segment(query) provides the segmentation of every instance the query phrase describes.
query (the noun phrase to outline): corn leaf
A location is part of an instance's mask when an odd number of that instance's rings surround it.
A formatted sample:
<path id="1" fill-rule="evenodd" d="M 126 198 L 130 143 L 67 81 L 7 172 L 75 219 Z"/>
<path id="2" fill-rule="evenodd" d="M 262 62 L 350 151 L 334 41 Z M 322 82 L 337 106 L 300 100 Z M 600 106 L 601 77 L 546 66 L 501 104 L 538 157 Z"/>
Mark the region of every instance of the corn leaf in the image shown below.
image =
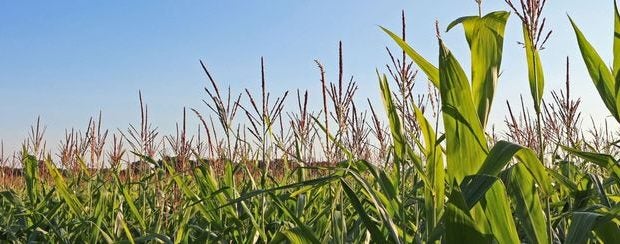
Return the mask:
<path id="1" fill-rule="evenodd" d="M 288 240 L 294 243 L 320 243 L 318 238 L 310 229 L 310 228 L 297 217 L 281 202 L 275 194 L 269 193 L 275 205 L 289 218 L 293 220 L 297 227 L 294 232 L 287 232 L 281 233 L 288 238 Z"/>
<path id="2" fill-rule="evenodd" d="M 525 237 L 528 239 L 530 243 L 548 243 L 548 238 L 546 222 L 541 202 L 537 192 L 537 188 L 531 175 L 523 164 L 517 164 L 508 171 L 508 183 L 509 195 L 514 205 L 515 213 L 520 221 L 520 224 L 525 233 Z"/>
<path id="3" fill-rule="evenodd" d="M 454 188 L 449 197 L 450 201 L 446 204 L 445 213 L 442 219 L 445 225 L 445 230 L 444 235 L 446 243 L 491 243 L 492 237 L 484 233 L 480 230 L 476 221 L 469 212 L 466 202 L 458 188 Z"/>
<path id="4" fill-rule="evenodd" d="M 446 149 L 448 176 L 451 183 L 455 178 L 459 184 L 466 175 L 471 175 L 477 172 L 484 160 L 488 149 L 484 132 L 473 103 L 470 86 L 466 76 L 460 65 L 441 40 L 440 42 L 440 54 L 439 58 L 440 68 L 440 91 L 442 103 L 443 117 L 446 139 Z"/>
<path id="5" fill-rule="evenodd" d="M 616 216 L 612 216 L 606 215 L 598 220 L 598 222 L 593 229 L 595 233 L 602 241 L 602 243 L 613 243 L 617 240 L 617 236 L 620 231 L 620 219 Z"/>
<path id="6" fill-rule="evenodd" d="M 270 243 L 290 243 L 294 244 L 315 243 L 321 243 L 317 240 L 316 242 L 312 239 L 307 238 L 307 236 L 301 228 L 296 227 L 294 228 L 288 229 L 280 231 L 275 235 L 274 239 L 271 240 Z"/>
<path id="7" fill-rule="evenodd" d="M 497 176 L 505 166 L 509 163 L 511 159 L 515 157 L 522 163 L 535 179 L 546 195 L 552 191 L 551 181 L 544 166 L 537 157 L 534 151 L 528 148 L 503 140 L 496 143 L 489 153 L 483 164 L 477 174 L 481 174 Z"/>
<path id="8" fill-rule="evenodd" d="M 386 75 L 381 75 L 377 72 L 380 82 L 380 87 L 382 98 L 386 113 L 387 113 L 390 130 L 392 136 L 394 152 L 394 159 L 395 165 L 397 170 L 395 170 L 397 182 L 397 185 L 400 181 L 400 175 L 401 167 L 403 160 L 405 160 L 407 146 L 404 135 L 403 135 L 401 122 L 398 114 L 397 109 L 392 99 L 392 93 L 391 93 Z"/>
<path id="9" fill-rule="evenodd" d="M 357 214 L 362 221 L 365 227 L 370 233 L 371 237 L 375 240 L 386 240 L 386 238 L 381 232 L 376 222 L 372 220 L 357 195 L 345 181 L 342 178 L 340 181 L 344 191 L 347 196 L 351 202 L 351 203 Z"/>
<path id="10" fill-rule="evenodd" d="M 480 218 L 474 218 L 479 222 L 486 218 L 491 232 L 500 243 L 518 243 L 519 239 L 514 221 L 512 215 L 505 188 L 501 181 L 496 177 L 487 175 L 477 174 L 465 177 L 461 186 L 462 196 L 467 206 L 467 210 L 478 211 L 474 206 L 481 206 L 485 215 L 480 214 Z M 481 205 L 475 205 L 480 201 Z"/>
<path id="11" fill-rule="evenodd" d="M 115 174 L 115 178 L 118 186 L 130 210 L 130 212 L 136 220 L 138 220 L 141 230 L 146 230 L 146 223 L 143 217 L 138 210 L 134 202 L 134 200 L 130 193 L 121 182 L 119 176 Z"/>
<path id="12" fill-rule="evenodd" d="M 24 174 L 24 178 L 26 183 L 26 187 L 29 199 L 32 204 L 36 203 L 39 194 L 38 173 L 38 164 L 39 162 L 35 156 L 28 154 L 24 152 L 23 154 L 23 158 L 22 162 L 24 166 L 23 170 Z"/>
<path id="13" fill-rule="evenodd" d="M 580 151 L 569 147 L 562 146 L 563 149 L 580 158 L 595 164 L 606 170 L 612 175 L 620 185 L 620 165 L 612 156 L 604 154 Z"/>
<path id="14" fill-rule="evenodd" d="M 83 210 L 83 206 L 76 196 L 70 190 L 65 181 L 63 176 L 58 170 L 49 157 L 44 161 L 44 162 L 47 169 L 54 180 L 55 188 L 59 195 L 65 202 L 69 208 L 70 211 L 77 216 L 81 214 Z"/>
<path id="15" fill-rule="evenodd" d="M 498 241 L 500 243 L 520 243 L 515 223 L 513 217 L 505 188 L 501 180 L 499 180 L 494 182 L 489 190 L 485 193 L 485 197 L 481 202 L 483 208 L 487 219 L 492 230 L 492 233 Z"/>
<path id="16" fill-rule="evenodd" d="M 504 11 L 497 11 L 488 14 L 482 17 L 478 16 L 470 16 L 462 17 L 452 22 L 448 27 L 448 31 L 458 24 L 462 24 L 464 29 L 466 39 L 469 45 L 471 53 L 471 70 L 472 92 L 474 103 L 476 105 L 479 118 L 484 128 L 487 123 L 488 117 L 492 104 L 495 88 L 497 84 L 502 58 L 505 25 L 509 17 L 509 13 Z"/>
<path id="17" fill-rule="evenodd" d="M 568 230 L 568 235 L 565 243 L 571 244 L 576 243 L 586 243 L 587 238 L 592 235 L 592 230 L 596 224 L 598 219 L 603 216 L 597 213 L 591 212 L 574 212 L 571 219 L 572 221 Z"/>
<path id="18" fill-rule="evenodd" d="M 618 11 L 618 7 L 616 1 L 614 1 L 614 33 L 613 52 L 614 56 L 613 61 L 613 76 L 615 77 L 616 85 L 616 96 L 618 96 L 618 84 L 620 84 L 618 81 L 620 79 L 619 75 L 620 69 L 620 15 Z"/>
<path id="19" fill-rule="evenodd" d="M 528 76 L 531 95 L 534 102 L 535 109 L 537 113 L 541 113 L 541 104 L 544 88 L 544 77 L 541 59 L 540 60 L 539 52 L 534 45 L 533 39 L 530 35 L 525 25 L 522 26 L 525 46 L 526 56 L 528 67 Z"/>
<path id="20" fill-rule="evenodd" d="M 437 136 L 431 125 L 426 118 L 421 110 L 414 104 L 415 116 L 425 141 L 426 169 L 426 174 L 430 177 L 431 187 L 425 188 L 425 204 L 427 221 L 427 228 L 431 229 L 435 227 L 438 217 L 443 213 L 445 193 L 445 171 L 443 161 L 443 157 L 440 144 L 437 141 Z"/>
<path id="21" fill-rule="evenodd" d="M 361 175 L 353 171 L 349 171 L 350 174 L 362 188 L 361 195 L 366 196 L 368 201 L 374 208 L 377 212 L 381 218 L 384 227 L 388 230 L 389 236 L 392 242 L 397 243 L 401 243 L 398 230 L 396 226 L 392 217 L 396 214 L 398 209 L 387 202 L 384 195 L 379 191 L 369 185 L 367 180 L 364 179 Z M 343 183 L 344 181 L 342 178 L 341 180 Z"/>
<path id="22" fill-rule="evenodd" d="M 577 40 L 582 56 L 592 80 L 599 93 L 600 97 L 602 98 L 603 102 L 615 119 L 620 122 L 620 118 L 618 114 L 618 104 L 616 92 L 614 92 L 615 88 L 615 80 L 612 74 L 600 56 L 585 37 L 573 20 L 569 17 L 571 23 L 576 35 Z"/>
<path id="23" fill-rule="evenodd" d="M 460 186 L 462 194 L 468 210 L 473 208 L 485 195 L 486 193 L 492 186 L 497 180 L 498 178 L 493 176 L 487 175 L 478 174 L 466 176 Z"/>
<path id="24" fill-rule="evenodd" d="M 429 62 L 412 48 L 400 37 L 384 27 L 379 27 L 389 35 L 418 66 L 428 77 L 428 78 L 435 87 L 439 88 L 440 77 L 439 76 L 439 70 L 434 65 Z"/>

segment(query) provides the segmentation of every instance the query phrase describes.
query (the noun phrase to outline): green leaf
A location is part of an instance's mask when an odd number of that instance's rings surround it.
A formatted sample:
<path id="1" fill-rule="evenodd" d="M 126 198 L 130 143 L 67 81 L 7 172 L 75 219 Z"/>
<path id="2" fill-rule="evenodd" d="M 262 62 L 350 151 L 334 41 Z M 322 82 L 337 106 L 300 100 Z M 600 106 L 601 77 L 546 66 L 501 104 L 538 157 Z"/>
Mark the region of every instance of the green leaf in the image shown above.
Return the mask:
<path id="1" fill-rule="evenodd" d="M 578 188 L 576 184 L 572 182 L 569 178 L 555 171 L 555 169 L 548 169 L 548 173 L 555 179 L 555 182 L 559 183 L 569 191 L 569 192 L 573 193 L 578 191 Z"/>
<path id="2" fill-rule="evenodd" d="M 351 203 L 357 214 L 361 219 L 364 224 L 365 228 L 369 231 L 372 238 L 377 241 L 382 240 L 386 240 L 386 238 L 381 232 L 378 227 L 377 223 L 372 220 L 359 199 L 357 195 L 346 182 L 343 178 L 340 181 L 344 191 L 347 196 L 351 202 Z"/>
<path id="3" fill-rule="evenodd" d="M 388 231 L 390 239 L 394 243 L 402 243 L 399 236 L 399 232 L 394 222 L 394 216 L 397 211 L 398 206 L 390 204 L 390 202 L 386 201 L 385 197 L 381 191 L 374 188 L 370 186 L 368 181 L 355 171 L 348 170 L 350 174 L 361 187 L 361 193 L 357 195 L 363 196 L 367 196 L 366 200 L 367 200 L 380 216 L 383 225 Z"/>
<path id="4" fill-rule="evenodd" d="M 478 211 L 473 207 L 480 201 L 484 213 L 484 217 L 489 223 L 490 231 L 500 243 L 519 243 L 519 239 L 517 233 L 516 226 L 513 219 L 505 188 L 501 181 L 497 177 L 486 175 L 477 174 L 465 177 L 461 186 L 463 198 L 467 206 L 467 210 Z M 482 221 L 482 219 L 475 219 L 478 221 Z"/>
<path id="5" fill-rule="evenodd" d="M 379 27 L 389 35 L 418 66 L 428 77 L 432 84 L 433 83 L 435 87 L 439 87 L 440 78 L 439 77 L 439 73 L 438 69 L 419 54 L 397 35 L 392 32 L 384 27 Z"/>
<path id="6" fill-rule="evenodd" d="M 614 33 L 613 52 L 614 56 L 613 63 L 613 76 L 615 77 L 616 83 L 616 96 L 618 96 L 618 89 L 617 85 L 620 84 L 620 82 L 618 82 L 619 78 L 620 66 L 620 15 L 618 11 L 618 7 L 616 1 L 614 1 Z"/>
<path id="7" fill-rule="evenodd" d="M 435 227 L 437 220 L 443 211 L 445 194 L 445 172 L 441 147 L 439 143 L 437 143 L 437 135 L 421 110 L 414 104 L 415 117 L 424 138 L 425 145 L 426 165 L 426 174 L 429 176 L 431 184 L 431 188 L 427 187 L 425 189 L 425 206 L 427 227 L 429 230 Z"/>
<path id="8" fill-rule="evenodd" d="M 488 149 L 484 132 L 473 103 L 470 86 L 466 76 L 460 65 L 440 39 L 440 48 L 439 65 L 441 85 L 440 88 L 443 112 L 443 117 L 446 139 L 446 151 L 448 175 L 451 182 L 455 178 L 459 184 L 466 175 L 471 175 L 477 172 L 484 160 Z"/>
<path id="9" fill-rule="evenodd" d="M 295 192 L 290 195 L 297 195 L 307 191 L 313 188 L 317 188 L 323 185 L 331 183 L 333 181 L 340 180 L 341 176 L 333 174 L 327 176 L 290 184 L 271 188 L 267 189 L 261 189 L 252 191 L 248 191 L 243 194 L 239 197 L 230 201 L 223 205 L 219 206 L 213 210 L 221 209 L 244 201 L 260 195 L 281 190 L 291 189 L 296 188 L 300 188 L 305 187 L 301 190 Z"/>
<path id="10" fill-rule="evenodd" d="M 70 211 L 77 216 L 83 213 L 83 207 L 76 195 L 71 192 L 66 183 L 62 175 L 58 170 L 49 157 L 44 161 L 44 162 L 47 169 L 54 180 L 55 188 L 59 195 L 65 202 L 69 208 Z"/>
<path id="11" fill-rule="evenodd" d="M 508 183 L 509 195 L 514 205 L 515 213 L 526 236 L 530 243 L 548 243 L 547 227 L 543 209 L 534 180 L 533 178 L 524 165 L 520 164 L 517 164 L 508 171 Z"/>
<path id="12" fill-rule="evenodd" d="M 596 224 L 597 220 L 603 215 L 597 213 L 591 212 L 574 212 L 572 216 L 571 221 L 572 221 L 568 230 L 568 235 L 565 243 L 571 244 L 576 243 L 586 243 L 587 238 L 592 235 L 592 230 Z"/>
<path id="13" fill-rule="evenodd" d="M 615 178 L 618 183 L 620 183 L 620 166 L 616 160 L 612 156 L 604 154 L 580 151 L 566 146 L 560 146 L 565 150 L 574 155 L 584 160 L 588 161 L 597 165 L 607 170 L 611 175 L 611 176 Z"/>
<path id="14" fill-rule="evenodd" d="M 525 46 L 526 56 L 528 67 L 528 76 L 531 95 L 534 102 L 535 109 L 537 113 L 541 113 L 541 103 L 544 90 L 544 77 L 541 59 L 540 60 L 539 52 L 534 45 L 533 39 L 534 38 L 530 36 L 526 26 L 524 24 L 522 27 L 524 39 Z"/>
<path id="15" fill-rule="evenodd" d="M 294 244 L 315 243 L 321 243 L 317 240 L 311 239 L 307 237 L 307 236 L 301 228 L 295 227 L 294 228 L 283 230 L 278 232 L 274 238 L 269 242 L 272 243 L 290 243 Z"/>
<path id="16" fill-rule="evenodd" d="M 133 216 L 138 222 L 142 231 L 146 231 L 146 223 L 144 219 L 138 210 L 134 202 L 133 198 L 128 191 L 121 182 L 119 177 L 116 173 L 115 178 L 118 186 L 130 210 L 130 212 Z"/>
<path id="17" fill-rule="evenodd" d="M 38 166 L 39 162 L 35 156 L 27 154 L 24 148 L 22 161 L 23 165 L 24 177 L 26 184 L 26 188 L 30 202 L 33 204 L 36 204 L 39 195 L 38 172 Z"/>
<path id="18" fill-rule="evenodd" d="M 378 70 L 377 72 L 380 82 L 380 87 L 382 98 L 383 103 L 387 114 L 390 130 L 392 137 L 392 142 L 394 150 L 394 161 L 396 168 L 395 172 L 397 176 L 397 185 L 400 181 L 400 175 L 401 167 L 402 163 L 405 158 L 407 145 L 402 131 L 402 127 L 400 119 L 398 114 L 397 109 L 392 99 L 392 93 L 391 93 L 386 75 L 379 75 Z"/>
<path id="19" fill-rule="evenodd" d="M 600 204 L 601 204 L 607 207 L 611 207 L 612 206 L 608 198 L 602 183 L 598 176 L 591 174 L 588 173 L 587 175 L 589 179 L 594 185 L 593 190 L 595 190 L 598 195 L 600 200 Z"/>
<path id="20" fill-rule="evenodd" d="M 462 17 L 454 21 L 448 26 L 448 30 L 458 24 L 463 24 L 465 35 L 471 51 L 471 68 L 472 90 L 473 99 L 477 109 L 478 116 L 484 128 L 487 123 L 488 117 L 492 103 L 495 89 L 501 66 L 505 26 L 510 13 L 503 11 L 497 11 L 488 14 L 483 17 L 477 16 L 470 16 Z"/>
<path id="21" fill-rule="evenodd" d="M 522 163 L 535 179 L 545 194 L 549 194 L 552 190 L 551 182 L 546 169 L 537 157 L 534 151 L 530 149 L 517 144 L 502 140 L 496 143 L 489 153 L 477 174 L 481 174 L 497 176 L 501 171 L 510 161 L 513 157 L 517 157 L 520 163 Z"/>
<path id="22" fill-rule="evenodd" d="M 136 242 L 141 243 L 150 243 L 148 242 L 156 241 L 161 242 L 167 244 L 171 244 L 173 243 L 168 236 L 160 234 L 154 233 L 150 233 L 146 235 L 135 239 Z"/>
<path id="23" fill-rule="evenodd" d="M 449 198 L 451 200 L 446 204 L 445 213 L 442 219 L 445 224 L 445 239 L 446 243 L 491 243 L 492 238 L 482 232 L 475 221 L 470 214 L 467 206 L 461 192 L 457 190 L 459 188 L 454 188 Z"/>
<path id="24" fill-rule="evenodd" d="M 618 115 L 618 111 L 617 96 L 615 92 L 615 80 L 612 74 L 600 56 L 581 32 L 573 20 L 569 17 L 573 28 L 575 32 L 579 47 L 583 58 L 591 78 L 601 97 L 605 105 L 616 120 L 620 122 L 620 118 Z"/>
<path id="25" fill-rule="evenodd" d="M 133 244 L 135 243 L 135 240 L 134 240 L 131 232 L 124 218 L 124 216 L 120 210 L 117 214 L 116 218 L 117 224 L 120 224 L 125 234 L 128 239 L 129 240 L 125 241 Z"/>
<path id="26" fill-rule="evenodd" d="M 616 216 L 610 218 L 607 216 L 599 219 L 598 224 L 594 227 L 594 231 L 598 237 L 602 240 L 603 243 L 614 243 L 617 239 L 618 233 L 620 233 L 620 219 Z"/>
<path id="27" fill-rule="evenodd" d="M 386 195 L 389 200 L 394 200 L 398 198 L 398 189 L 396 184 L 388 175 L 384 170 L 365 160 L 357 160 L 356 164 L 362 164 L 364 168 L 366 168 L 371 174 L 380 187 L 382 193 Z"/>
<path id="28" fill-rule="evenodd" d="M 468 208 L 468 210 L 472 208 L 484 197 L 486 193 L 494 184 L 499 178 L 493 176 L 487 175 L 477 174 L 475 175 L 470 175 L 465 177 L 460 187 L 462 192 L 463 197 Z"/>
<path id="29" fill-rule="evenodd" d="M 290 210 L 281 202 L 275 194 L 271 193 L 270 192 L 270 196 L 276 206 L 289 218 L 293 220 L 297 227 L 295 232 L 287 232 L 281 233 L 285 236 L 291 241 L 291 239 L 295 241 L 301 241 L 297 243 L 320 243 L 318 237 L 312 232 L 308 226 L 304 223 Z"/>
<path id="30" fill-rule="evenodd" d="M 504 186 L 500 180 L 493 183 L 491 188 L 486 193 L 484 198 L 481 202 L 487 218 L 492 229 L 492 233 L 499 243 L 521 243 L 519 239 L 515 223 L 512 214 L 506 191 Z"/>

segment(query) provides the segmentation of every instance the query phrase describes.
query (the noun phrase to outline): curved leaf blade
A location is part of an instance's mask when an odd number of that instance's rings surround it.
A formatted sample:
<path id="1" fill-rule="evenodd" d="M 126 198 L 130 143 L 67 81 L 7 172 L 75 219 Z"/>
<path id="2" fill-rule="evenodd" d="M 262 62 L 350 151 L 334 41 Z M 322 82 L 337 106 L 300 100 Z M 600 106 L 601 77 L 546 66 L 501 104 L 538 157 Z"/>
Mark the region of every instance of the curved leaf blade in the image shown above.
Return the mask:
<path id="1" fill-rule="evenodd" d="M 434 65 L 429 62 L 417 52 L 412 48 L 400 37 L 389 30 L 385 28 L 380 26 L 380 28 L 390 36 L 405 52 L 419 67 L 428 77 L 428 78 L 435 87 L 439 87 L 440 78 L 439 77 L 439 70 Z"/>
<path id="2" fill-rule="evenodd" d="M 618 114 L 618 104 L 617 97 L 614 91 L 615 89 L 615 81 L 610 70 L 608 68 L 603 60 L 583 34 L 574 21 L 569 17 L 571 23 L 574 30 L 581 53 L 591 78 L 601 97 L 605 105 L 616 120 L 620 122 L 620 118 Z"/>
<path id="3" fill-rule="evenodd" d="M 488 149 L 484 132 L 473 103 L 470 86 L 463 69 L 440 39 L 440 85 L 440 90 L 443 112 L 443 118 L 446 137 L 446 152 L 448 173 L 451 183 L 455 178 L 459 184 L 466 175 L 472 175 L 479 169 L 486 155 Z"/>

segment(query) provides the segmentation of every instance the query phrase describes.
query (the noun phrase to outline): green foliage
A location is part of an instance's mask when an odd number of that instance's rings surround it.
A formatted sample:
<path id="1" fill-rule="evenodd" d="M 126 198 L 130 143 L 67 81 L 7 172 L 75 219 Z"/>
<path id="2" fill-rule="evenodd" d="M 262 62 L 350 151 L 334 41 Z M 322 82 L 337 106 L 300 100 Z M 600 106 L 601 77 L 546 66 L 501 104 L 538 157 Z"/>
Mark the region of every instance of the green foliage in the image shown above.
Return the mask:
<path id="1" fill-rule="evenodd" d="M 503 53 L 504 29 L 509 16 L 508 12 L 498 11 L 482 16 L 468 16 L 457 19 L 448 26 L 448 30 L 461 23 L 471 52 L 471 78 L 467 76 L 461 65 L 439 37 L 438 67 L 425 59 L 397 35 L 382 28 L 427 76 L 441 96 L 441 110 L 435 122 L 430 119 L 424 107 L 414 103 L 406 110 L 404 104 L 409 101 L 391 90 L 387 75 L 377 73 L 389 131 L 381 142 L 387 142 L 387 153 L 375 163 L 352 149 L 358 141 L 349 141 L 341 130 L 334 134 L 313 116 L 304 116 L 318 132 L 323 132 L 338 161 L 316 166 L 302 160 L 300 154 L 313 148 L 303 148 L 298 130 L 294 132 L 296 167 L 279 175 L 271 174 L 269 152 L 284 148 L 283 143 L 276 139 L 274 121 L 282 117 L 272 117 L 264 96 L 263 113 L 253 104 L 263 126 L 261 136 L 255 123 L 250 124 L 262 150 L 236 156 L 238 139 L 233 148 L 229 137 L 221 142 L 229 158 L 203 159 L 199 152 L 193 152 L 192 167 L 183 168 L 176 157 L 159 160 L 135 151 L 139 163 L 150 166 L 140 170 L 118 166 L 102 169 L 88 169 L 82 156 L 75 156 L 77 167 L 73 169 L 62 168 L 48 156 L 41 160 L 24 147 L 21 160 L 24 174 L 18 179 L 25 186 L 0 191 L 0 240 L 15 243 L 35 242 L 72 243 L 355 243 L 385 242 L 394 243 L 565 243 L 613 242 L 620 232 L 620 164 L 615 156 L 559 145 L 549 164 L 532 149 L 513 142 L 490 140 L 485 132 L 497 84 Z M 620 35 L 616 34 L 614 41 L 614 64 L 608 69 L 573 22 L 579 45 L 595 85 L 613 116 L 618 120 L 618 82 L 620 70 Z M 536 111 L 540 112 L 544 82 L 540 57 L 528 32 L 524 31 L 528 77 Z M 226 135 L 245 139 L 245 135 L 228 127 L 231 119 L 216 90 L 217 96 L 210 93 L 219 112 L 227 115 L 223 124 Z M 620 17 L 615 9 L 615 31 L 620 33 Z M 286 157 L 276 167 L 287 167 L 291 164 Z"/>
<path id="2" fill-rule="evenodd" d="M 620 16 L 618 13 L 617 5 L 615 5 L 614 12 L 615 21 L 614 22 L 614 37 L 613 52 L 614 56 L 613 67 L 609 68 L 607 66 L 600 56 L 581 31 L 577 26 L 573 19 L 569 17 L 573 28 L 575 32 L 578 44 L 585 64 L 592 80 L 599 93 L 599 94 L 605 105 L 615 119 L 620 123 L 620 98 L 618 93 L 620 86 L 620 78 L 619 74 L 620 66 L 620 34 Z"/>
<path id="3" fill-rule="evenodd" d="M 433 65 L 412 48 L 400 37 L 384 27 L 379 27 L 386 33 L 405 51 L 407 55 L 413 59 L 413 60 L 428 77 L 428 79 L 432 82 L 435 87 L 440 87 L 440 83 L 439 72 L 438 68 Z"/>
<path id="4" fill-rule="evenodd" d="M 528 71 L 529 86 L 532 98 L 534 102 L 534 108 L 537 114 L 541 114 L 541 107 L 544 88 L 544 74 L 542 66 L 542 62 L 539 54 L 539 50 L 535 48 L 533 39 L 530 35 L 525 25 L 522 26 L 523 32 L 525 48 Z"/>
<path id="5" fill-rule="evenodd" d="M 440 76 L 440 91 L 442 104 L 444 127 L 446 139 L 447 174 L 450 181 L 455 180 L 460 183 L 466 175 L 474 174 L 479 169 L 483 162 L 488 149 L 485 135 L 473 102 L 470 85 L 464 72 L 458 62 L 440 40 L 439 64 Z"/>
<path id="6" fill-rule="evenodd" d="M 488 118 L 499 76 L 501 66 L 505 26 L 510 13 L 503 11 L 496 11 L 488 14 L 482 17 L 478 16 L 468 16 L 459 18 L 451 23 L 448 27 L 449 30 L 458 24 L 462 24 L 465 32 L 465 36 L 471 51 L 471 68 L 472 94 L 479 118 L 484 128 L 487 124 Z"/>

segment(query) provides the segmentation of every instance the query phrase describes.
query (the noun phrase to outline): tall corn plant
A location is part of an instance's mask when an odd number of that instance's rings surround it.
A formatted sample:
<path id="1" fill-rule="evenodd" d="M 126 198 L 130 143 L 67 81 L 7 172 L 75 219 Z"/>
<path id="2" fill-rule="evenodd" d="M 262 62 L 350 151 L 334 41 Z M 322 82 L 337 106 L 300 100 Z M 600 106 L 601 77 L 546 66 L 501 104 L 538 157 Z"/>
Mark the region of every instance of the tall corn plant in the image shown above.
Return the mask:
<path id="1" fill-rule="evenodd" d="M 573 242 L 584 242 L 591 237 L 590 233 L 594 232 L 596 240 L 608 241 L 620 232 L 619 216 L 620 206 L 608 200 L 608 194 L 616 194 L 620 185 L 620 162 L 612 156 L 599 153 L 580 151 L 574 148 L 564 147 L 566 151 L 576 156 L 584 162 L 591 163 L 607 174 L 605 181 L 610 183 L 602 184 L 598 177 L 591 175 L 576 178 L 572 175 L 565 175 L 556 174 L 557 178 L 561 180 L 563 186 L 568 191 L 577 193 L 573 203 L 574 205 L 571 211 L 570 225 L 567 232 L 567 240 Z M 584 62 L 592 80 L 604 104 L 616 121 L 620 122 L 620 16 L 617 5 L 614 0 L 614 26 L 613 49 L 613 66 L 608 67 L 577 25 L 573 19 L 569 18 L 575 33 L 578 45 Z M 598 195 L 601 205 L 593 208 L 587 208 L 581 203 L 589 201 L 588 197 L 584 197 L 583 192 L 590 192 L 594 195 Z"/>
<path id="2" fill-rule="evenodd" d="M 448 30 L 459 24 L 463 24 L 466 38 L 471 50 L 472 69 L 471 84 L 459 63 L 440 39 L 439 62 L 438 68 L 431 64 L 399 37 L 387 29 L 383 29 L 414 61 L 441 92 L 447 166 L 448 202 L 434 205 L 444 207 L 439 221 L 441 228 L 445 228 L 443 235 L 429 235 L 427 241 L 435 241 L 443 238 L 447 243 L 459 243 L 463 241 L 513 243 L 525 238 L 532 242 L 539 243 L 548 242 L 545 222 L 538 194 L 549 194 L 551 185 L 545 169 L 532 150 L 504 141 L 498 143 L 489 150 L 484 130 L 491 106 L 501 63 L 504 29 L 508 16 L 507 12 L 494 12 L 484 16 L 471 16 L 459 18 L 449 25 Z M 523 177 L 510 178 L 503 176 L 511 172 L 512 167 L 506 168 L 513 158 L 519 162 L 518 167 L 523 168 L 527 175 L 536 181 L 531 185 L 539 188 L 525 192 L 515 190 L 509 186 L 521 183 Z M 425 141 L 434 142 L 421 150 L 428 152 L 432 150 L 440 143 L 425 136 Z M 426 173 L 437 171 L 436 165 L 427 160 Z M 437 194 L 436 190 L 444 190 L 436 185 L 427 184 L 430 193 Z M 530 204 L 536 202 L 534 207 L 511 210 L 519 204 Z M 526 217 L 517 221 L 513 218 L 513 214 Z M 519 230 L 525 230 L 525 234 L 519 235 Z M 427 216 L 433 216 L 430 212 L 427 207 Z"/>
<path id="3" fill-rule="evenodd" d="M 460 182 L 465 175 L 473 174 L 478 168 L 482 162 L 484 153 L 488 150 L 484 133 L 484 128 L 492 102 L 500 65 L 503 42 L 503 32 L 508 16 L 508 12 L 493 12 L 483 17 L 475 16 L 470 16 L 459 18 L 449 25 L 448 30 L 461 22 L 464 26 L 465 32 L 472 54 L 472 77 L 473 89 L 462 69 L 449 53 L 445 53 L 443 70 L 449 70 L 449 72 L 442 72 L 421 56 L 398 36 L 387 29 L 383 29 L 414 61 L 424 71 L 435 86 L 440 89 L 443 104 L 444 124 L 446 132 L 448 161 L 448 175 Z M 470 163 L 458 163 L 462 160 Z M 441 50 L 445 50 L 442 44 Z M 441 84 L 445 82 L 450 84 Z"/>
<path id="4" fill-rule="evenodd" d="M 420 55 L 397 35 L 384 28 L 383 29 L 416 63 L 440 91 L 443 102 L 444 125 L 446 130 L 447 147 L 448 161 L 448 174 L 460 182 L 464 176 L 475 173 L 482 161 L 485 153 L 488 149 L 484 132 L 491 106 L 501 64 L 504 30 L 509 14 L 503 11 L 496 11 L 483 16 L 468 16 L 459 18 L 451 23 L 448 27 L 448 31 L 459 24 L 463 24 L 466 38 L 470 47 L 472 67 L 471 74 L 472 80 L 471 84 L 467 81 L 467 77 L 458 63 L 447 53 L 444 70 L 451 70 L 450 73 L 442 72 Z M 458 163 L 462 160 L 471 163 Z M 452 84 L 440 84 L 444 81 Z"/>
<path id="5" fill-rule="evenodd" d="M 569 17 L 576 36 L 579 47 L 586 66 L 594 85 L 595 85 L 603 102 L 616 121 L 620 122 L 620 16 L 616 3 L 614 6 L 614 28 L 613 51 L 613 64 L 611 68 L 607 67 L 603 60 L 581 31 L 577 26 L 573 19 Z M 617 160 L 610 156 L 601 154 L 580 152 L 577 150 L 565 147 L 566 150 L 575 154 L 580 157 L 596 164 L 610 171 L 617 180 L 620 175 L 620 167 Z M 620 184 L 620 181 L 616 183 Z"/>

